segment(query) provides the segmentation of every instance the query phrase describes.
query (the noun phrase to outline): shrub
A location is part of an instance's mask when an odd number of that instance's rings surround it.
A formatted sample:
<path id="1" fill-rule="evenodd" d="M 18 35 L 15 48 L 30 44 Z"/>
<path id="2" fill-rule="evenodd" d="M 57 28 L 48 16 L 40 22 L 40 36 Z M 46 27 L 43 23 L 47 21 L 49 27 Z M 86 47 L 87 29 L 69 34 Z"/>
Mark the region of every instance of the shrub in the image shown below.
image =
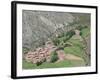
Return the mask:
<path id="1" fill-rule="evenodd" d="M 41 60 L 40 62 L 36 62 L 37 67 L 38 66 L 42 64 Z"/>
<path id="2" fill-rule="evenodd" d="M 81 30 L 88 27 L 89 26 L 86 26 L 80 25 L 76 27 L 78 30 Z"/>
<path id="3" fill-rule="evenodd" d="M 51 58 L 50 62 L 56 62 L 58 60 L 58 56 L 56 52 L 57 51 L 55 51 L 51 53 Z"/>
<path id="4" fill-rule="evenodd" d="M 28 52 L 30 50 L 26 47 L 24 47 L 23 46 L 22 51 L 24 54 Z"/>
<path id="5" fill-rule="evenodd" d="M 58 46 L 60 42 L 58 38 L 56 38 L 52 40 L 54 44 L 54 45 Z"/>
<path id="6" fill-rule="evenodd" d="M 70 31 L 66 33 L 66 40 L 69 40 L 75 33 L 75 31 L 74 30 L 70 30 Z"/>

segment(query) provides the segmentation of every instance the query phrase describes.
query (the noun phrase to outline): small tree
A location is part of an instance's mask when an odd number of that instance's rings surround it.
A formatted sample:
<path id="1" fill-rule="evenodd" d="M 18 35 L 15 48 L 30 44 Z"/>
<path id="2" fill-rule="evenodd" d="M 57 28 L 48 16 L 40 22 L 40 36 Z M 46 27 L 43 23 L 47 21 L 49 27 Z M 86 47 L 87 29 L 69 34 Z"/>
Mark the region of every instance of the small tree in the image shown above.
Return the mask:
<path id="1" fill-rule="evenodd" d="M 71 30 L 67 32 L 66 35 L 66 40 L 69 40 L 75 33 L 75 31 L 73 30 Z"/>
<path id="2" fill-rule="evenodd" d="M 38 66 L 42 64 L 41 60 L 40 62 L 36 62 L 37 67 Z"/>
<path id="3" fill-rule="evenodd" d="M 60 42 L 58 38 L 55 38 L 51 41 L 53 41 L 54 45 L 58 46 Z"/>
<path id="4" fill-rule="evenodd" d="M 56 62 L 58 59 L 58 53 L 57 55 L 56 51 L 55 51 L 51 53 L 51 58 L 50 62 Z"/>

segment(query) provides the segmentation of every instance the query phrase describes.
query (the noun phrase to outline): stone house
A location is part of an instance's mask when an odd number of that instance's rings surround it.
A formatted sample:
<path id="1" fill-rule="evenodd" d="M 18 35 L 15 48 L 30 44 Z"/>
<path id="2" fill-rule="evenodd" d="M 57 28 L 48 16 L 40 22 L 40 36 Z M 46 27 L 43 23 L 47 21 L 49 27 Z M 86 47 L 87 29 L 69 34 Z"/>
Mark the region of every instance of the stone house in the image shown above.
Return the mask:
<path id="1" fill-rule="evenodd" d="M 35 51 L 29 51 L 25 56 L 25 60 L 28 62 L 37 63 L 38 62 L 42 62 L 46 60 L 48 62 L 50 62 L 51 58 L 50 54 L 53 53 L 51 52 L 57 49 L 54 45 L 52 41 L 48 40 L 50 41 L 48 41 L 45 43 L 45 47 L 42 48 L 42 47 L 37 48 Z"/>

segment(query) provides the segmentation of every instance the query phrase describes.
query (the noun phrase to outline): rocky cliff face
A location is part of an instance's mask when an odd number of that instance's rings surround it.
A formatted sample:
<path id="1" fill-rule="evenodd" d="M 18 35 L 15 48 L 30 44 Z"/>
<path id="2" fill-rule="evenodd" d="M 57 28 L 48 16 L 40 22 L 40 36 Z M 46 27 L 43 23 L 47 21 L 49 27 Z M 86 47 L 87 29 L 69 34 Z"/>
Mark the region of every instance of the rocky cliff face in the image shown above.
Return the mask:
<path id="1" fill-rule="evenodd" d="M 34 49 L 41 45 L 43 45 L 45 41 L 49 38 L 59 29 L 62 31 L 65 29 L 64 23 L 66 26 L 70 23 L 72 23 L 76 20 L 79 20 L 77 19 L 76 19 L 76 15 L 70 14 L 72 13 L 58 12 L 42 11 L 35 11 L 23 10 L 22 13 L 22 40 L 23 48 L 28 49 Z"/>

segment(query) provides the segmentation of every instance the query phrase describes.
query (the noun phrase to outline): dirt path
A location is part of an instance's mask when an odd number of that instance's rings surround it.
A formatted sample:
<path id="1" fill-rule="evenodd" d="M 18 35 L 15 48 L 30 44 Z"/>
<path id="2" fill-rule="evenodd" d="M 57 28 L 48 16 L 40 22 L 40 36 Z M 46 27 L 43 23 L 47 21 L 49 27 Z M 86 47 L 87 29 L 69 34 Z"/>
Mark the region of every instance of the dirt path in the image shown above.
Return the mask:
<path id="1" fill-rule="evenodd" d="M 60 61 L 63 60 L 65 60 L 66 59 L 66 55 L 63 50 L 58 50 L 57 53 Z"/>
<path id="2" fill-rule="evenodd" d="M 76 56 L 72 54 L 66 54 L 66 59 L 69 60 L 84 60 L 80 57 Z"/>
<path id="3" fill-rule="evenodd" d="M 64 60 L 81 60 L 79 61 L 83 60 L 83 59 L 79 57 L 72 54 L 64 54 L 66 53 L 62 50 L 58 50 L 57 52 L 59 59 L 57 62 Z"/>

